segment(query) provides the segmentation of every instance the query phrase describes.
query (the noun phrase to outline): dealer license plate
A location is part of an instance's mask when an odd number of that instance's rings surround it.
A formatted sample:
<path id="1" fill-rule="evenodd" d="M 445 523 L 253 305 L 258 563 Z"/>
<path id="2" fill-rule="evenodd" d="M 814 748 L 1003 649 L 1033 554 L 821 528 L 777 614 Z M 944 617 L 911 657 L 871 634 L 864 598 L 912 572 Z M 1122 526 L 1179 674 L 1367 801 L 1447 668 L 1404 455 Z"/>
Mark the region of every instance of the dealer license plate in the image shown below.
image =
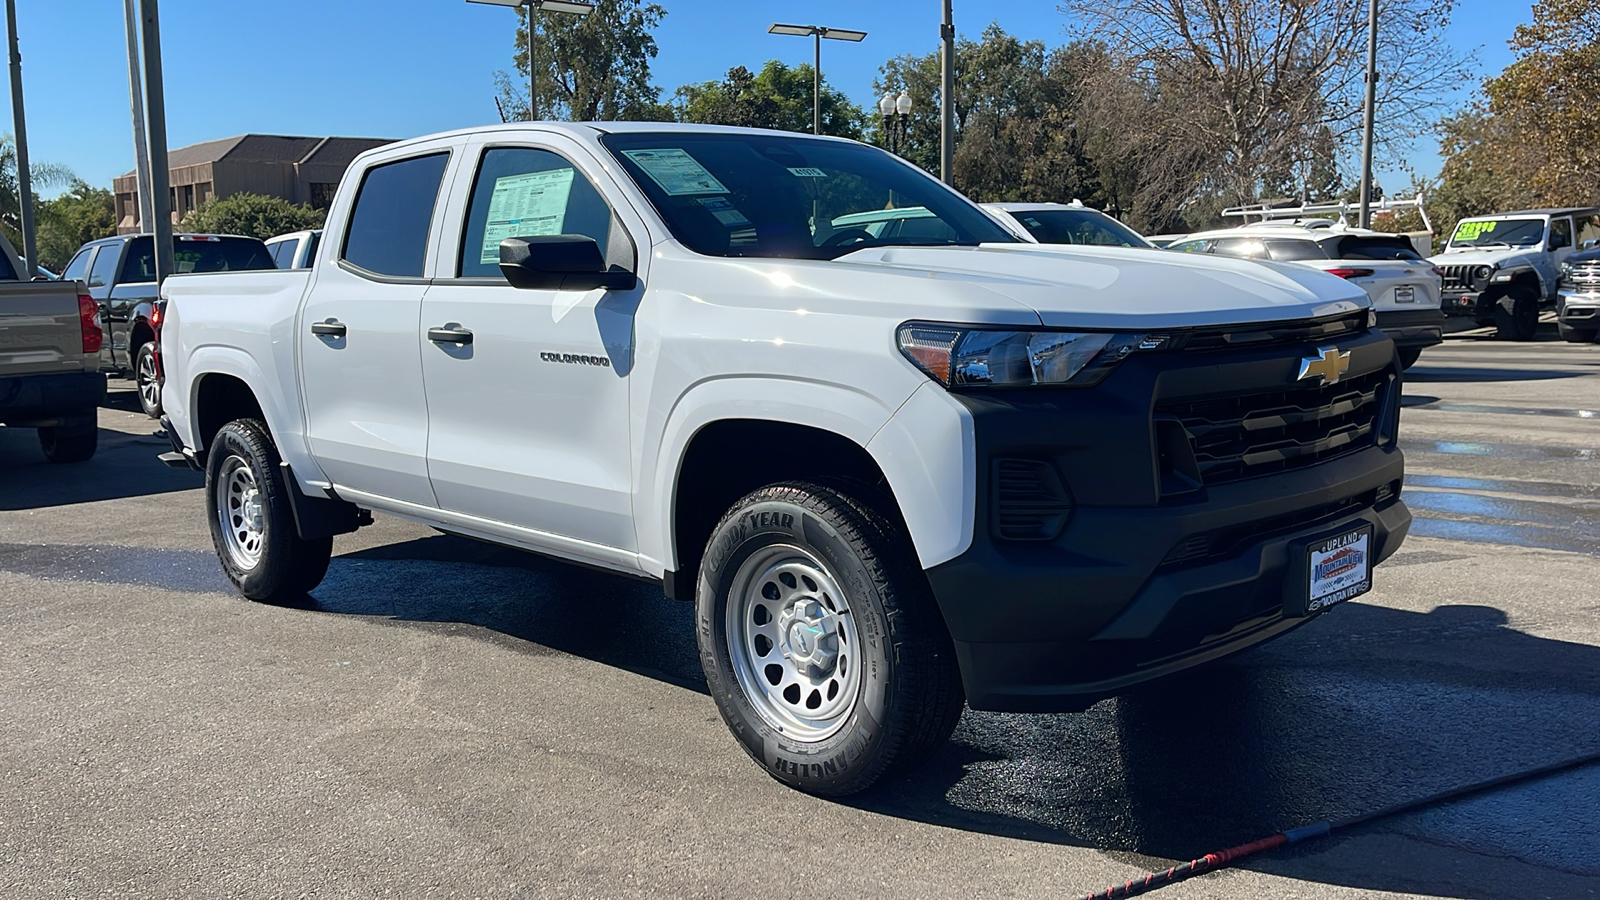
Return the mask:
<path id="1" fill-rule="evenodd" d="M 1317 612 L 1365 593 L 1371 589 L 1371 570 L 1373 542 L 1373 529 L 1369 526 L 1311 544 L 1308 548 L 1308 598 L 1306 608 L 1307 614 Z"/>
<path id="2" fill-rule="evenodd" d="M 1395 303 L 1415 303 L 1415 288 L 1412 286 L 1403 286 L 1395 288 Z"/>

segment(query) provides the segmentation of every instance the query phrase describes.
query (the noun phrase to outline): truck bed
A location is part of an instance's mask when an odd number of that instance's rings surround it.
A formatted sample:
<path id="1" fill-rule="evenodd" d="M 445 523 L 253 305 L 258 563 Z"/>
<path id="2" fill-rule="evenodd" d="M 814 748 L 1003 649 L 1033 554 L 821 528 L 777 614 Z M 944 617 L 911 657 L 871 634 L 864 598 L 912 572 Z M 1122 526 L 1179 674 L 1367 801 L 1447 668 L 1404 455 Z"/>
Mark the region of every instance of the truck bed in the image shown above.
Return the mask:
<path id="1" fill-rule="evenodd" d="M 77 282 L 42 282 L 0 282 L 0 378 L 28 375 L 83 372 L 98 370 L 98 361 L 84 355 L 79 311 Z"/>

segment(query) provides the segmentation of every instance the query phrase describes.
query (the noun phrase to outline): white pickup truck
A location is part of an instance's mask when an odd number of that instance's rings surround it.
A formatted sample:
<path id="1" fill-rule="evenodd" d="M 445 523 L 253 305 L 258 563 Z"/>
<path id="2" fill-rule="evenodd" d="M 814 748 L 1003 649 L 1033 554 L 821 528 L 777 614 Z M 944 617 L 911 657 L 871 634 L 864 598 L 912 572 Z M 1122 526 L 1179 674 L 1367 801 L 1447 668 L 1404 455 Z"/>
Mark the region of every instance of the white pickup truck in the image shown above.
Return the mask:
<path id="1" fill-rule="evenodd" d="M 1399 363 L 1361 288 L 1307 267 L 1106 247 L 1025 244 L 965 198 L 891 155 L 854 142 L 765 131 L 670 125 L 535 123 L 455 132 L 389 145 L 358 157 L 338 189 L 311 269 L 171 277 L 161 347 L 172 464 L 205 468 L 210 526 L 225 573 L 247 598 L 275 602 L 315 588 L 329 564 L 331 539 L 380 513 L 662 583 L 667 595 L 692 601 L 707 687 L 739 743 L 776 779 L 833 796 L 859 790 L 944 742 L 963 708 L 1061 712 L 1268 640 L 1369 589 L 1373 566 L 1396 550 L 1411 524 L 1401 493 Z M 890 236 L 849 223 L 886 207 L 926 210 Z"/>

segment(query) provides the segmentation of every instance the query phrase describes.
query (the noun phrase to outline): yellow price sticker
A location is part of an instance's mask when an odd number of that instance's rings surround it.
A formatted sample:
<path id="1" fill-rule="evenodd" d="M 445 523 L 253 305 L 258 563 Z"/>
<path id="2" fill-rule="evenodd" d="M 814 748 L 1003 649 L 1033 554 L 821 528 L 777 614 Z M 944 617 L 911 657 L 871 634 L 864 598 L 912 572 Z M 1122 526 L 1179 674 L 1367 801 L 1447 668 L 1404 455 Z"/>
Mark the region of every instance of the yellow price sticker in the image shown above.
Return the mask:
<path id="1" fill-rule="evenodd" d="M 1499 224 L 1498 220 L 1489 220 L 1485 221 L 1466 221 L 1459 223 L 1453 239 L 1457 241 L 1474 241 L 1484 234 L 1492 231 Z"/>

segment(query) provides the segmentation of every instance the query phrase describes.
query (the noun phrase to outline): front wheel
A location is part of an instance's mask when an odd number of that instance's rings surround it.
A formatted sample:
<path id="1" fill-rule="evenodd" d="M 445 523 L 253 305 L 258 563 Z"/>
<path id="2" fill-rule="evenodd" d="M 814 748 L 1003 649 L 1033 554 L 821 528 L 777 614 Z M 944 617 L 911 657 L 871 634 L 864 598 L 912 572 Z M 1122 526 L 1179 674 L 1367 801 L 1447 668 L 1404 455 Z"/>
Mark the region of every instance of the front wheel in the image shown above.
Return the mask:
<path id="1" fill-rule="evenodd" d="M 255 601 L 280 602 L 302 595 L 320 583 L 329 565 L 333 538 L 302 539 L 297 532 L 287 491 L 297 489 L 286 481 L 276 448 L 265 425 L 258 420 L 242 419 L 228 423 L 218 431 L 208 452 L 205 484 L 212 539 L 225 574 L 243 596 Z"/>
<path id="2" fill-rule="evenodd" d="M 1533 340 L 1537 329 L 1539 314 L 1537 295 L 1525 289 L 1519 289 L 1498 299 L 1494 309 L 1494 321 L 1497 337 L 1502 340 L 1525 342 Z"/>
<path id="3" fill-rule="evenodd" d="M 145 342 L 136 350 L 133 374 L 142 411 L 150 417 L 159 419 L 162 413 L 161 398 L 160 394 L 161 386 L 156 364 L 154 342 Z"/>
<path id="4" fill-rule="evenodd" d="M 727 725 L 749 755 L 777 780 L 811 793 L 838 797 L 864 790 L 890 771 L 913 764 L 948 738 L 964 706 L 952 645 L 908 538 L 887 516 L 842 490 L 800 481 L 766 487 L 739 500 L 711 534 L 700 570 L 696 602 L 697 639 L 708 686 Z"/>

